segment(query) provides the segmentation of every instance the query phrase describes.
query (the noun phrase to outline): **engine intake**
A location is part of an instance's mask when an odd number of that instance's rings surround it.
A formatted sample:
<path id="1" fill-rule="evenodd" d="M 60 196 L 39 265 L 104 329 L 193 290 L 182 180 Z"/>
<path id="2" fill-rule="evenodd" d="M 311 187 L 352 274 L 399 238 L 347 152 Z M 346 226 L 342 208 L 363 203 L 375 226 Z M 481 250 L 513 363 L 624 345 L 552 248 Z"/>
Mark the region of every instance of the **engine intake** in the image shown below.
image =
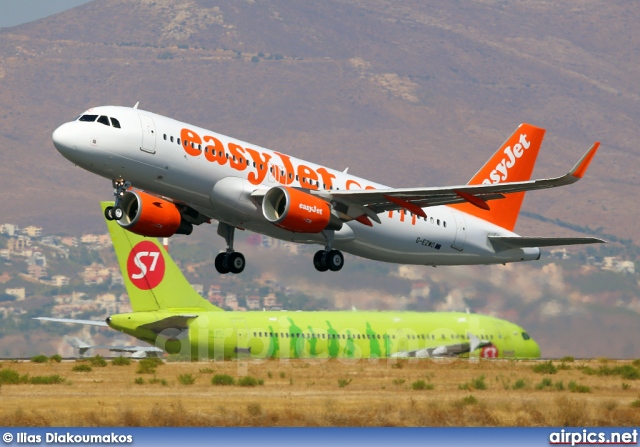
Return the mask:
<path id="1" fill-rule="evenodd" d="M 270 189 L 263 198 L 262 209 L 264 217 L 273 224 L 289 231 L 301 233 L 318 233 L 324 230 L 341 230 L 342 222 L 336 215 L 332 214 L 330 205 L 326 201 L 305 192 L 285 186 L 279 186 Z"/>
<path id="2" fill-rule="evenodd" d="M 173 203 L 159 198 L 144 192 L 138 191 L 127 191 L 120 201 L 119 206 L 123 209 L 124 213 L 123 217 L 117 221 L 120 226 L 136 234 L 152 237 L 169 237 L 175 234 L 182 234 L 187 235 L 191 234 L 193 228 L 192 224 L 184 220 L 178 207 Z"/>

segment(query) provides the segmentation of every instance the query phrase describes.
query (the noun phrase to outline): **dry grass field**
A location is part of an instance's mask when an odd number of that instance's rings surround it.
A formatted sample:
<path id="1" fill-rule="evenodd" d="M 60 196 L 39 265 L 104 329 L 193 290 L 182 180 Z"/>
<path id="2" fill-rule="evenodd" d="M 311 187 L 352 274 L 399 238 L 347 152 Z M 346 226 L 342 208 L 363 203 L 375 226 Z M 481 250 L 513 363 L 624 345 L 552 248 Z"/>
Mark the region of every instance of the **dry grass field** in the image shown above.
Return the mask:
<path id="1" fill-rule="evenodd" d="M 105 367 L 86 360 L 42 363 L 3 361 L 0 368 L 0 418 L 6 426 L 372 426 L 640 426 L 640 383 L 639 362 L 606 360 L 567 360 L 563 362 L 493 360 L 476 362 L 464 360 L 441 362 L 422 360 L 371 363 L 364 361 L 350 364 L 334 360 L 316 364 L 301 360 L 256 362 L 169 362 L 155 366 L 133 361 L 128 365 L 117 366 L 108 361 Z M 224 380 L 234 379 L 234 385 L 214 385 L 211 379 Z M 257 380 L 257 384 L 248 379 L 243 387 L 238 381 L 247 375 Z M 74 371 L 80 365 L 92 366 L 90 371 Z M 51 384 L 33 382 L 59 381 L 63 382 Z"/>

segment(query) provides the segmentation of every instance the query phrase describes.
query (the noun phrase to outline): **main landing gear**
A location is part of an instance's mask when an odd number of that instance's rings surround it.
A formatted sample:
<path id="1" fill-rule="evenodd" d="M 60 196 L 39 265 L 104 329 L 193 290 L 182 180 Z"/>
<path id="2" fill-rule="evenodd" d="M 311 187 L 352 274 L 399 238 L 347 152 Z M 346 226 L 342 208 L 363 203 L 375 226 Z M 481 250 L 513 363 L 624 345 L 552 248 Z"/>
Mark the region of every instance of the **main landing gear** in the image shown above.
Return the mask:
<path id="1" fill-rule="evenodd" d="M 237 274 L 241 273 L 244 269 L 246 264 L 245 259 L 242 253 L 234 251 L 233 246 L 235 227 L 219 221 L 218 228 L 218 234 L 226 239 L 227 246 L 227 250 L 218 254 L 215 259 L 215 267 L 218 272 L 222 274 L 230 273 Z"/>
<path id="2" fill-rule="evenodd" d="M 119 203 L 122 198 L 127 190 L 131 187 L 131 183 L 122 179 L 113 179 L 112 183 L 114 190 L 115 201 L 114 206 L 109 206 L 105 208 L 104 215 L 107 220 L 120 220 L 124 215 L 124 210 L 119 205 Z"/>
<path id="3" fill-rule="evenodd" d="M 325 250 L 321 250 L 315 253 L 313 260 L 314 267 L 319 271 L 322 272 L 329 270 L 333 271 L 337 271 L 341 270 L 344 264 L 344 258 L 342 253 L 338 250 L 332 249 L 334 231 L 328 231 L 324 232 L 327 242 Z"/>

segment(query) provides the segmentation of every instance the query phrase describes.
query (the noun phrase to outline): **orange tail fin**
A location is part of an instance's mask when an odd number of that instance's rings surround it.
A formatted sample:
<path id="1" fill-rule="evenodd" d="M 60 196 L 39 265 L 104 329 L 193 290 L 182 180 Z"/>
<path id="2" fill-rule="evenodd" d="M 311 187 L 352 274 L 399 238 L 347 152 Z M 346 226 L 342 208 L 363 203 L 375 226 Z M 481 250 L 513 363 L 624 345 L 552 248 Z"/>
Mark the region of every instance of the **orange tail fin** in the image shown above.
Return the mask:
<path id="1" fill-rule="evenodd" d="M 531 176 L 544 135 L 545 130 L 523 122 L 489 160 L 472 178 L 468 183 L 469 185 L 502 183 L 524 181 L 530 180 Z M 450 205 L 454 208 L 485 220 L 511 231 L 514 229 L 525 192 L 508 194 L 503 199 L 491 201 L 489 210 L 483 210 L 469 203 Z"/>

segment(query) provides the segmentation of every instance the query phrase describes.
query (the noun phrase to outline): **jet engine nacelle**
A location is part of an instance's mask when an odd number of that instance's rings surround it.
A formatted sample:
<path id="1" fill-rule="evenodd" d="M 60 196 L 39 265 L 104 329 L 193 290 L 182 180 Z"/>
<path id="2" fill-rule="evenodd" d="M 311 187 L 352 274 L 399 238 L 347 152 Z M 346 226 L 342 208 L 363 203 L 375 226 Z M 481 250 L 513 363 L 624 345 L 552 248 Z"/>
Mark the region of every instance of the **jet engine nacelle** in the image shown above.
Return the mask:
<path id="1" fill-rule="evenodd" d="M 182 234 L 187 235 L 191 234 L 193 228 L 192 224 L 183 220 L 180 210 L 175 204 L 144 192 L 138 191 L 127 191 L 120 201 L 119 206 L 124 212 L 123 217 L 117 221 L 119 225 L 128 230 L 139 235 L 153 237 L 169 237 L 175 234 Z"/>
<path id="2" fill-rule="evenodd" d="M 263 199 L 262 210 L 264 217 L 273 224 L 289 231 L 301 233 L 318 233 L 324 230 L 339 230 L 342 226 L 342 222 L 338 217 L 331 213 L 331 207 L 326 201 L 305 192 L 285 186 L 278 186 L 268 190 Z"/>

